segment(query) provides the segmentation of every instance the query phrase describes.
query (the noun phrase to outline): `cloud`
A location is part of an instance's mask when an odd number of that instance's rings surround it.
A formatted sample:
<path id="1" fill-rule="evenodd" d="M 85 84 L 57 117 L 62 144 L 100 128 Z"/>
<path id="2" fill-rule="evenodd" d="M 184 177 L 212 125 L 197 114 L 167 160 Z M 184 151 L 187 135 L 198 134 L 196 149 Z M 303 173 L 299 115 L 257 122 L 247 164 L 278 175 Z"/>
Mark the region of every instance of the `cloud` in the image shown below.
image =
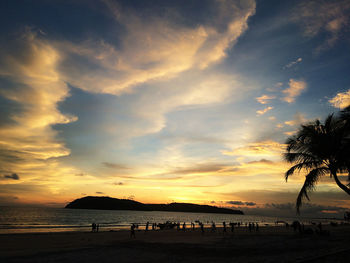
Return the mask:
<path id="1" fill-rule="evenodd" d="M 274 87 L 267 88 L 267 91 L 274 92 L 280 90 L 283 85 L 283 82 L 279 82 L 275 84 Z"/>
<path id="2" fill-rule="evenodd" d="M 8 117 L 12 121 L 0 126 L 0 162 L 1 172 L 8 173 L 14 169 L 21 174 L 22 179 L 31 174 L 35 177 L 40 168 L 48 172 L 49 166 L 56 166 L 50 159 L 69 155 L 70 151 L 59 138 L 58 132 L 51 127 L 57 124 L 66 124 L 76 121 L 77 117 L 61 113 L 58 109 L 58 104 L 69 96 L 69 91 L 66 83 L 61 78 L 61 74 L 56 70 L 61 58 L 61 53 L 45 41 L 38 39 L 36 32 L 27 31 L 21 36 L 8 44 L 15 49 L 1 49 L 0 54 L 0 78 L 5 84 L 0 85 L 0 97 L 14 104 L 18 110 L 11 111 Z"/>
<path id="3" fill-rule="evenodd" d="M 294 131 L 290 131 L 284 132 L 285 135 L 290 136 L 291 136 L 297 133 L 297 132 L 295 129 Z"/>
<path id="4" fill-rule="evenodd" d="M 10 174 L 12 175 L 4 175 L 4 178 L 7 179 L 19 180 L 21 178 L 15 173 Z"/>
<path id="5" fill-rule="evenodd" d="M 103 195 L 101 194 L 105 194 L 105 193 L 97 191 L 96 194 Z"/>
<path id="6" fill-rule="evenodd" d="M 297 64 L 302 62 L 302 58 L 298 58 L 298 59 L 287 64 L 283 67 L 283 69 L 288 68 L 290 68 L 296 65 Z"/>
<path id="7" fill-rule="evenodd" d="M 235 201 L 226 201 L 227 204 L 242 206 L 255 206 L 256 204 L 255 202 L 251 202 Z"/>
<path id="8" fill-rule="evenodd" d="M 222 151 L 222 154 L 227 155 L 231 155 L 236 156 L 240 155 L 245 156 L 276 156 L 276 155 L 280 156 L 285 150 L 286 145 L 271 140 L 267 140 L 265 141 L 250 143 L 249 142 L 246 146 L 238 147 L 231 151 Z"/>
<path id="9" fill-rule="evenodd" d="M 340 38 L 341 32 L 347 29 L 349 22 L 350 3 L 346 0 L 330 1 L 320 0 L 322 1 L 305 1 L 298 5 L 294 12 L 292 20 L 302 25 L 306 37 L 314 37 L 325 33 L 325 39 L 323 43 L 316 48 L 315 52 L 318 53 L 323 50 L 333 47 Z"/>
<path id="10" fill-rule="evenodd" d="M 275 107 L 270 106 L 268 107 L 266 107 L 266 108 L 262 110 L 258 110 L 256 111 L 257 115 L 262 115 L 273 109 Z"/>
<path id="11" fill-rule="evenodd" d="M 337 93 L 337 95 L 330 99 L 329 102 L 334 107 L 336 107 L 342 109 L 350 105 L 350 88 L 348 91 L 344 92 Z"/>
<path id="12" fill-rule="evenodd" d="M 142 16 L 136 9 L 129 9 L 113 1 L 104 1 L 109 10 L 114 16 L 116 23 L 124 27 L 124 32 L 121 38 L 121 43 L 116 47 L 104 41 L 87 41 L 78 45 L 66 42 L 54 44 L 65 53 L 65 60 L 60 68 L 69 83 L 84 90 L 118 95 L 126 92 L 138 85 L 156 80 L 173 78 L 182 72 L 192 69 L 202 70 L 226 57 L 226 51 L 234 45 L 238 39 L 248 28 L 247 19 L 255 13 L 255 1 L 247 1 L 244 5 L 227 1 L 215 1 L 215 9 L 216 15 L 212 17 L 207 17 L 206 22 L 197 21 L 194 26 L 185 25 L 172 21 L 170 17 L 154 13 L 143 12 Z M 184 15 L 178 10 L 173 10 L 179 18 Z M 80 59 L 70 59 L 78 56 Z M 220 16 L 220 25 L 217 24 Z"/>
<path id="13" fill-rule="evenodd" d="M 289 88 L 283 90 L 282 92 L 287 95 L 281 100 L 288 102 L 288 103 L 292 103 L 295 101 L 296 97 L 300 95 L 307 87 L 307 85 L 305 81 L 299 80 L 290 79 L 289 82 Z"/>
<path id="14" fill-rule="evenodd" d="M 261 159 L 258 161 L 251 161 L 247 163 L 249 164 L 273 164 L 274 162 L 270 160 L 265 159 Z"/>
<path id="15" fill-rule="evenodd" d="M 117 185 L 120 186 L 125 184 L 122 182 L 117 182 L 113 183 L 113 185 Z"/>
<path id="16" fill-rule="evenodd" d="M 294 115 L 293 120 L 287 121 L 284 122 L 285 125 L 292 126 L 297 126 L 301 125 L 301 124 L 306 122 L 307 120 L 304 116 L 304 115 L 298 112 Z"/>
<path id="17" fill-rule="evenodd" d="M 115 163 L 106 162 L 102 162 L 103 165 L 108 168 L 120 170 L 130 169 L 130 168 L 124 165 L 119 164 Z"/>
<path id="18" fill-rule="evenodd" d="M 266 104 L 270 102 L 269 101 L 276 98 L 276 96 L 268 95 L 263 95 L 261 96 L 256 98 L 257 101 L 262 104 Z"/>

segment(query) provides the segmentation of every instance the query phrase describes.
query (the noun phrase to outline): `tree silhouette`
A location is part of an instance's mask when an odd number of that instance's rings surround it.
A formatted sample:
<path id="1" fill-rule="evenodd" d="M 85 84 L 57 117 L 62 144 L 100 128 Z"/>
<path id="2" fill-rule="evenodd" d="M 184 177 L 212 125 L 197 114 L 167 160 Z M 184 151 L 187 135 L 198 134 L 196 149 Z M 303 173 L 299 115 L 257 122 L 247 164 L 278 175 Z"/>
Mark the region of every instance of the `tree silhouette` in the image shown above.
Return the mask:
<path id="1" fill-rule="evenodd" d="M 297 171 L 305 170 L 307 172 L 304 183 L 298 195 L 296 203 L 297 212 L 300 213 L 300 208 L 304 198 L 309 199 L 308 193 L 313 190 L 321 177 L 328 174 L 343 191 L 350 195 L 350 191 L 349 184 L 346 185 L 341 182 L 338 177 L 339 174 L 348 173 L 347 181 L 350 181 L 350 106 L 340 112 L 339 117 L 332 114 L 327 117 L 323 124 L 318 120 L 305 125 L 302 125 L 296 135 L 289 137 L 286 142 L 287 146 L 287 151 L 284 155 L 284 159 L 288 162 L 294 164 L 285 174 L 286 180 Z"/>

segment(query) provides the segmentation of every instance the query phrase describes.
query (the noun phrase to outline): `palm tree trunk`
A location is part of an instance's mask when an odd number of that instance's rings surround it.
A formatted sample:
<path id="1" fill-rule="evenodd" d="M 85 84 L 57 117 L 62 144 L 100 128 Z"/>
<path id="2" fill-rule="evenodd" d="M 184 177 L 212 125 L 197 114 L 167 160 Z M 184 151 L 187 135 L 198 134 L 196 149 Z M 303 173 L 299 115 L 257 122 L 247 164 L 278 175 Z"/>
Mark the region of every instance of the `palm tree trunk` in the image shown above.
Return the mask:
<path id="1" fill-rule="evenodd" d="M 341 183 L 337 176 L 336 172 L 333 171 L 331 172 L 334 179 L 337 185 L 349 195 L 350 195 L 350 189 L 348 187 Z"/>

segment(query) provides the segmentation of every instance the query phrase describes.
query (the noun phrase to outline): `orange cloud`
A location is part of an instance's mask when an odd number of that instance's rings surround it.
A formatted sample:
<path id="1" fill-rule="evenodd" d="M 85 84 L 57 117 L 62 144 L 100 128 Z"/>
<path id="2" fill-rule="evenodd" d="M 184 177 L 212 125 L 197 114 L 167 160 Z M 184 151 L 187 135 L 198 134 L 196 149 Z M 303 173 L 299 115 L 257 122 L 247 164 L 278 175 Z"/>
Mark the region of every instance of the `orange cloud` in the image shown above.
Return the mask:
<path id="1" fill-rule="evenodd" d="M 339 93 L 331 99 L 329 101 L 333 107 L 341 108 L 341 109 L 346 107 L 350 105 L 350 88 L 347 92 Z"/>
<path id="2" fill-rule="evenodd" d="M 266 108 L 262 110 L 258 110 L 256 111 L 257 115 L 262 115 L 273 109 L 275 107 L 270 106 L 268 107 L 266 107 Z"/>
<path id="3" fill-rule="evenodd" d="M 274 141 L 268 140 L 264 141 L 251 143 L 245 146 L 237 148 L 231 151 L 222 151 L 222 154 L 226 155 L 235 156 L 280 156 L 285 150 L 286 145 Z"/>
<path id="4" fill-rule="evenodd" d="M 276 98 L 276 96 L 268 95 L 263 95 L 261 96 L 256 98 L 257 101 L 262 104 L 266 104 L 270 102 L 269 101 Z"/>
<path id="5" fill-rule="evenodd" d="M 301 94 L 303 90 L 305 90 L 307 86 L 306 82 L 301 80 L 299 81 L 292 79 L 290 79 L 289 84 L 289 88 L 286 89 L 282 91 L 286 95 L 282 100 L 287 102 L 290 103 L 294 102 L 296 97 L 300 95 Z"/>

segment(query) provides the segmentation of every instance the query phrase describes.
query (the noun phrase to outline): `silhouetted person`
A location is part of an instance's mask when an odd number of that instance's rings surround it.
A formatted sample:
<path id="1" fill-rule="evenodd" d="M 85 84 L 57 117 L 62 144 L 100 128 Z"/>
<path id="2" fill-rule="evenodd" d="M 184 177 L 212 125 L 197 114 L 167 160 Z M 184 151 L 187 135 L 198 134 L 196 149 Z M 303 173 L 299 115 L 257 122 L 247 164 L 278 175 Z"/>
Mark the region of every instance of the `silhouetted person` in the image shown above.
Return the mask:
<path id="1" fill-rule="evenodd" d="M 177 226 L 176 224 L 177 228 L 178 232 L 180 229 L 180 222 L 177 222 Z"/>
<path id="2" fill-rule="evenodd" d="M 195 225 L 192 221 L 191 223 L 191 227 L 194 232 L 195 229 Z"/>
<path id="3" fill-rule="evenodd" d="M 146 233 L 148 231 L 149 223 L 148 221 L 147 221 L 145 229 Z"/>
<path id="4" fill-rule="evenodd" d="M 132 238 L 136 238 L 135 231 L 135 226 L 136 225 L 132 224 L 130 230 L 130 237 Z"/>
<path id="5" fill-rule="evenodd" d="M 259 229 L 259 225 L 260 224 L 256 223 L 256 230 L 258 233 Z"/>
<path id="6" fill-rule="evenodd" d="M 216 226 L 214 222 L 212 222 L 212 226 L 211 230 L 212 232 L 216 232 Z"/>
<path id="7" fill-rule="evenodd" d="M 204 226 L 202 222 L 200 222 L 200 225 L 201 233 L 204 234 Z"/>
<path id="8" fill-rule="evenodd" d="M 231 229 L 232 234 L 234 231 L 234 223 L 230 222 L 232 223 L 230 223 Z"/>
<path id="9" fill-rule="evenodd" d="M 96 232 L 99 232 L 99 224 L 97 224 L 96 227 Z"/>
<path id="10" fill-rule="evenodd" d="M 186 223 L 184 221 L 182 228 L 183 231 L 186 231 Z"/>
<path id="11" fill-rule="evenodd" d="M 96 224 L 94 223 L 92 223 L 92 232 L 95 232 L 96 230 Z"/>
<path id="12" fill-rule="evenodd" d="M 250 223 L 249 222 L 248 229 L 249 227 L 249 232 L 251 232 L 252 228 L 252 224 Z"/>
<path id="13" fill-rule="evenodd" d="M 223 225 L 223 233 L 225 234 L 227 231 L 226 227 L 226 223 L 224 220 Z"/>

